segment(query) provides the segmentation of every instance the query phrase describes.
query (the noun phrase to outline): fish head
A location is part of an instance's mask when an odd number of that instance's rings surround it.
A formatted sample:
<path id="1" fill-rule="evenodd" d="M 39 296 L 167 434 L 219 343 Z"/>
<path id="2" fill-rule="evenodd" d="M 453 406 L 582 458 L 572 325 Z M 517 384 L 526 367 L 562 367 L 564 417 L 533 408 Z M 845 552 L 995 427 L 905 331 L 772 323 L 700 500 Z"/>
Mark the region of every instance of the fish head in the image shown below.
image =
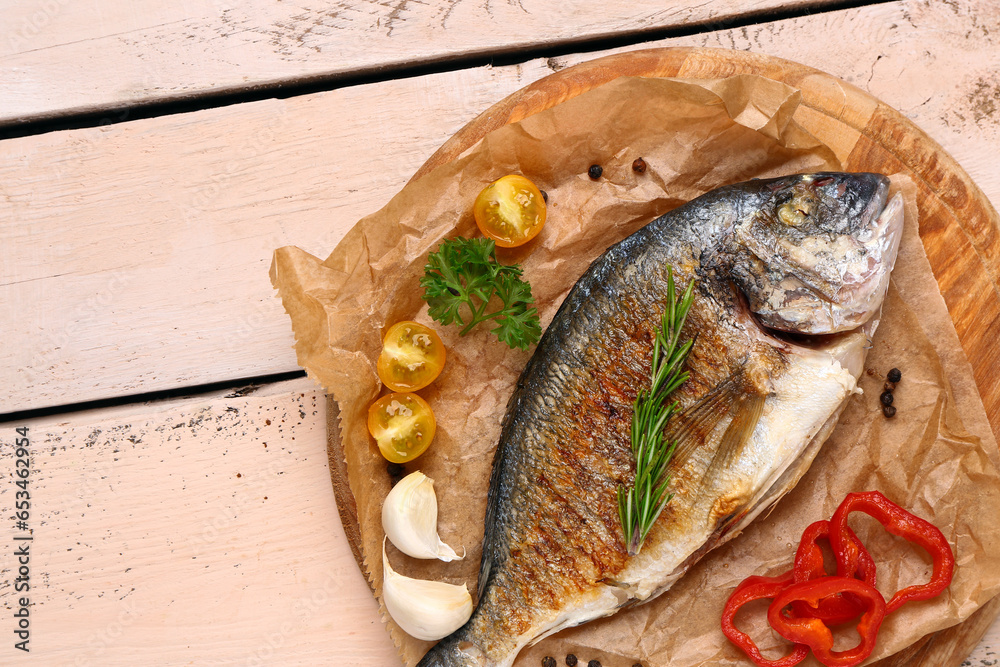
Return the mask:
<path id="1" fill-rule="evenodd" d="M 762 324 L 773 329 L 804 334 L 825 334 L 856 329 L 878 312 L 888 285 L 889 274 L 893 267 L 903 227 L 902 200 L 898 194 L 888 204 L 889 179 L 878 173 L 830 173 L 798 174 L 775 179 L 752 181 L 745 185 L 757 191 L 734 227 L 736 246 L 732 273 Z"/>

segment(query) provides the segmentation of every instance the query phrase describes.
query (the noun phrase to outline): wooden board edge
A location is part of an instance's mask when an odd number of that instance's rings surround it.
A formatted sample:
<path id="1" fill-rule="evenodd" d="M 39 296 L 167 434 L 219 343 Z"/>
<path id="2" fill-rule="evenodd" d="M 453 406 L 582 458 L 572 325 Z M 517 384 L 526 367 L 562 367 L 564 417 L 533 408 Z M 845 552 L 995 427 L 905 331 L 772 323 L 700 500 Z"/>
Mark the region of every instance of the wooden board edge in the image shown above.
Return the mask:
<path id="1" fill-rule="evenodd" d="M 869 667 L 957 667 L 962 664 L 983 638 L 1000 612 L 1000 596 L 995 596 L 961 623 L 928 635 L 901 652 L 872 663 Z"/>
<path id="2" fill-rule="evenodd" d="M 783 59 L 726 50 L 689 47 L 665 47 L 611 55 L 571 66 L 536 81 L 508 96 L 476 117 L 445 142 L 416 172 L 410 182 L 455 159 L 491 131 L 572 98 L 588 89 L 622 76 L 670 77 L 679 75 L 689 57 L 709 53 L 717 57 L 730 53 L 760 61 L 777 61 L 788 66 L 787 75 L 779 78 L 790 85 L 808 77 L 824 78 L 843 86 L 851 97 L 864 102 L 869 111 L 846 118 L 842 115 L 837 118 L 871 141 L 879 143 L 879 133 L 869 125 L 885 114 L 913 131 L 944 157 L 942 173 L 957 173 L 966 191 L 981 200 L 991 230 L 1000 230 L 1000 216 L 979 188 L 951 156 L 906 117 L 867 93 L 822 71 Z M 950 664 L 959 665 L 978 643 L 1000 612 L 1000 595 L 978 608 L 966 621 L 926 636 L 906 649 L 873 664 L 879 667 L 940 667 Z M 338 458 L 343 472 L 341 481 L 333 480 L 336 494 L 338 485 L 342 487 L 340 492 L 350 494 L 338 424 L 331 422 L 338 429 L 330 434 L 331 477 L 335 471 L 333 458 Z M 345 519 L 345 532 L 349 520 L 359 543 L 350 545 L 362 571 L 370 580 L 360 552 L 360 533 L 355 515 Z M 924 179 L 924 183 L 947 206 L 962 232 L 968 236 L 970 232 L 942 193 L 934 187 L 934 181 Z M 920 174 L 921 160 L 913 164 L 887 148 L 889 152 L 913 173 Z M 823 113 L 830 113 L 809 96 L 804 96 L 803 103 Z M 990 422 L 1000 441 L 1000 415 Z M 766 74 L 775 77 L 778 73 L 770 66 Z M 330 414 L 340 411 L 332 404 Z"/>
<path id="3" fill-rule="evenodd" d="M 346 534 L 348 544 L 361 572 L 374 595 L 374 589 L 371 575 L 364 563 L 362 548 L 362 540 L 358 518 L 356 500 L 349 487 L 347 466 L 342 443 L 340 424 L 340 411 L 338 403 L 333 397 L 327 395 L 327 453 L 331 480 L 337 509 Z"/>

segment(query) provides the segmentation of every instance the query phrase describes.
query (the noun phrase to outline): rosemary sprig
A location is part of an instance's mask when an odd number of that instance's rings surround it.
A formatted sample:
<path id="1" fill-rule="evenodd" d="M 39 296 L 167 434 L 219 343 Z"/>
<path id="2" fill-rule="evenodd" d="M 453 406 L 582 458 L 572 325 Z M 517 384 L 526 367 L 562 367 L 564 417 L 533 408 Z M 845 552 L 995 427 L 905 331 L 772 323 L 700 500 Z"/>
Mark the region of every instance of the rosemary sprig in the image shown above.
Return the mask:
<path id="1" fill-rule="evenodd" d="M 631 446 L 636 465 L 634 481 L 631 487 L 623 485 L 618 488 L 619 511 L 629 555 L 638 554 L 652 526 L 673 495 L 666 492 L 671 478 L 666 471 L 675 449 L 676 441 L 667 441 L 664 432 L 667 423 L 678 408 L 677 402 L 667 403 L 668 396 L 688 379 L 689 373 L 681 369 L 693 345 L 691 338 L 678 346 L 681 331 L 693 300 L 693 281 L 689 283 L 682 297 L 676 299 L 672 271 L 668 266 L 668 290 L 671 295 L 655 337 L 652 359 L 650 388 L 640 391 L 635 400 L 631 431 Z"/>

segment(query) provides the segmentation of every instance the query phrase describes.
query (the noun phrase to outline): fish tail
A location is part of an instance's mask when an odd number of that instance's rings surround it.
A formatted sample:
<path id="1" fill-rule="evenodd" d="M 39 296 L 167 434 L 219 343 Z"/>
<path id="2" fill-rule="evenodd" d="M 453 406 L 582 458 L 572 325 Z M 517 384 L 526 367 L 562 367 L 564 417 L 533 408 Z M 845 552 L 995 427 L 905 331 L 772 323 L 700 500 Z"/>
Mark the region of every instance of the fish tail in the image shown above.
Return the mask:
<path id="1" fill-rule="evenodd" d="M 488 664 L 482 651 L 469 641 L 461 640 L 457 632 L 436 643 L 421 660 L 416 667 L 482 667 Z"/>

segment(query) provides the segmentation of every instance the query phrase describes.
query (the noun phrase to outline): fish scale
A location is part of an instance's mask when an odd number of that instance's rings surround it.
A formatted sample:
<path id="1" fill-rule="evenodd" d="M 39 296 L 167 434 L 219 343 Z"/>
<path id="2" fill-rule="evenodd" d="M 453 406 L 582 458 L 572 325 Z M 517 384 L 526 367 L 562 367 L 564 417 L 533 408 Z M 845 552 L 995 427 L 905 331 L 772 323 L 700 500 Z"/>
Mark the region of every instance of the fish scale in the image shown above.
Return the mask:
<path id="1" fill-rule="evenodd" d="M 753 181 L 717 189 L 661 217 L 605 252 L 582 276 L 561 305 L 524 370 L 508 404 L 490 482 L 477 607 L 467 624 L 431 648 L 418 667 L 502 667 L 512 664 L 521 648 L 545 636 L 648 600 L 665 591 L 704 554 L 733 535 L 787 491 L 805 473 L 856 386 L 872 324 L 865 324 L 878 312 L 901 233 L 901 204 L 896 198 L 887 207 L 888 180 L 879 175 L 829 173 Z M 668 299 L 670 270 L 681 285 L 694 279 L 697 291 L 681 336 L 696 339 L 687 363 L 690 379 L 672 395 L 682 409 L 666 428 L 678 447 L 669 467 L 671 499 L 655 523 L 638 555 L 629 557 L 618 512 L 617 488 L 632 481 L 631 424 L 634 398 L 649 382 L 653 341 Z M 830 264 L 839 252 L 843 266 Z"/>

